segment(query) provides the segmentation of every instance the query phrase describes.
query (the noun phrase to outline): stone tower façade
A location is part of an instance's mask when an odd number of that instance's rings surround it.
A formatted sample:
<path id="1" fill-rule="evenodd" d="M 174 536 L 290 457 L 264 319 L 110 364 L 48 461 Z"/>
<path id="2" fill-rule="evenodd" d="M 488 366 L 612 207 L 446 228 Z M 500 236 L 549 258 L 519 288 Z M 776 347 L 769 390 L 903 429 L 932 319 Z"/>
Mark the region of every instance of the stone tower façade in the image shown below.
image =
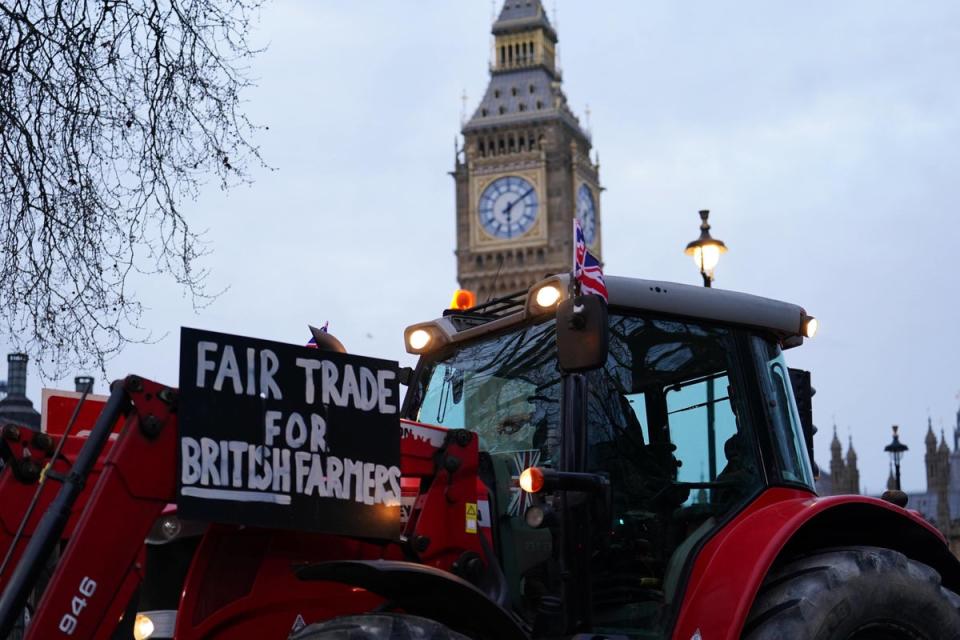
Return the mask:
<path id="1" fill-rule="evenodd" d="M 837 435 L 835 424 L 831 444 L 831 450 L 830 471 L 829 475 L 821 474 L 821 478 L 817 483 L 818 493 L 825 495 L 860 494 L 860 479 L 856 453 L 851 438 L 849 442 L 846 456 L 842 455 L 842 446 Z"/>
<path id="2" fill-rule="evenodd" d="M 591 139 L 567 105 L 556 57 L 557 35 L 539 0 L 506 0 L 493 26 L 494 52 L 488 87 L 473 116 L 462 126 L 463 146 L 458 150 L 454 170 L 456 197 L 457 276 L 461 287 L 475 292 L 480 302 L 528 287 L 546 275 L 571 270 L 573 215 L 580 217 L 590 249 L 599 259 L 601 244 L 599 165 L 590 159 Z"/>

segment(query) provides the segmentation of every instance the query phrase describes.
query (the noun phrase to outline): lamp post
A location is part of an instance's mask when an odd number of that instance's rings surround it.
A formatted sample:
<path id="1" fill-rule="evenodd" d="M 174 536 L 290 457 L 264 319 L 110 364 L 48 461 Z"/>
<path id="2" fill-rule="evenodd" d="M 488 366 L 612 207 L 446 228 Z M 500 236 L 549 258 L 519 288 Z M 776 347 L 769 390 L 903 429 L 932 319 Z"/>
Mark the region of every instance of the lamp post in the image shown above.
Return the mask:
<path id="1" fill-rule="evenodd" d="M 720 254 L 727 251 L 726 245 L 721 241 L 714 238 L 710 235 L 710 226 L 708 222 L 709 210 L 700 210 L 699 214 L 702 221 L 700 227 L 701 232 L 698 239 L 687 244 L 685 254 L 691 256 L 699 269 L 703 279 L 704 287 L 710 287 L 713 280 L 713 272 L 719 260 Z"/>
<path id="2" fill-rule="evenodd" d="M 909 448 L 899 441 L 898 430 L 898 426 L 893 424 L 892 429 L 893 436 L 891 443 L 886 446 L 884 450 L 889 453 L 890 457 L 895 469 L 895 474 L 896 490 L 901 491 L 900 461 L 903 455 Z"/>
<path id="3" fill-rule="evenodd" d="M 698 239 L 687 244 L 684 252 L 692 257 L 701 274 L 704 287 L 711 287 L 713 279 L 713 272 L 719 260 L 720 254 L 726 252 L 727 248 L 723 242 L 712 237 L 709 232 L 710 226 L 708 222 L 709 210 L 699 210 L 701 220 L 700 235 Z M 710 482 L 716 480 L 717 474 L 715 423 L 715 381 L 714 377 L 708 377 L 706 382 L 707 435 L 708 443 L 708 466 Z"/>

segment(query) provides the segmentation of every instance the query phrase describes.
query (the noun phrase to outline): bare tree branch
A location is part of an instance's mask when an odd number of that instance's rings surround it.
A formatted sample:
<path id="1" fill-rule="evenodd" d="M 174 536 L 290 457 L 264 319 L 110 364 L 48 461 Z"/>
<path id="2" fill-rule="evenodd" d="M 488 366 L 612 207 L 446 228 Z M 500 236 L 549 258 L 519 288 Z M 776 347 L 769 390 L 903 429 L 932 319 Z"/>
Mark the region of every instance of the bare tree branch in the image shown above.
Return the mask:
<path id="1" fill-rule="evenodd" d="M 251 23 L 263 0 L 1 0 L 0 9 L 0 324 L 13 346 L 32 354 L 48 374 L 68 366 L 100 366 L 129 342 L 150 339 L 139 323 L 144 309 L 132 282 L 142 274 L 172 277 L 199 308 L 212 299 L 204 284 L 208 273 L 197 265 L 209 248 L 185 218 L 179 204 L 194 197 L 209 176 L 216 176 L 222 189 L 247 180 L 249 164 L 263 165 L 258 150 L 249 140 L 255 128 L 241 110 L 241 92 L 251 85 L 246 65 L 255 52 L 247 42 Z"/>

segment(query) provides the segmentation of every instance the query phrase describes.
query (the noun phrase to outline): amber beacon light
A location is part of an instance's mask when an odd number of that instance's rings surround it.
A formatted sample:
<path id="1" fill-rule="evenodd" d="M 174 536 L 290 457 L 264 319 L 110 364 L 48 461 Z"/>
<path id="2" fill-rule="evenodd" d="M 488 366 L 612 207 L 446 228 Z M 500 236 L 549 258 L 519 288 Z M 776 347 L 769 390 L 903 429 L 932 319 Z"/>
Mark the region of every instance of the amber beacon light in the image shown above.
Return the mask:
<path id="1" fill-rule="evenodd" d="M 466 310 L 476 306 L 476 296 L 474 292 L 466 289 L 457 289 L 454 293 L 450 305 L 451 309 L 461 310 Z"/>

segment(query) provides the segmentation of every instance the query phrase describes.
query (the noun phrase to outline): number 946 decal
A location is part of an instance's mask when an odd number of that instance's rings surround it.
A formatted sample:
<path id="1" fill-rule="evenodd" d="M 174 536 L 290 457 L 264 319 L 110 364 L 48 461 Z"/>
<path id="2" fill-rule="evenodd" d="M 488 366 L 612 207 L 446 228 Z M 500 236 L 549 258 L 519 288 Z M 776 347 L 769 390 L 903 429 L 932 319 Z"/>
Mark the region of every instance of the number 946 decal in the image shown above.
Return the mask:
<path id="1" fill-rule="evenodd" d="M 58 626 L 60 631 L 69 636 L 75 632 L 78 624 L 78 619 L 81 613 L 87 606 L 87 599 L 93 596 L 97 587 L 97 582 L 88 577 L 84 577 L 80 582 L 77 594 L 72 597 L 71 602 L 70 611 L 64 614 L 61 618 Z"/>

